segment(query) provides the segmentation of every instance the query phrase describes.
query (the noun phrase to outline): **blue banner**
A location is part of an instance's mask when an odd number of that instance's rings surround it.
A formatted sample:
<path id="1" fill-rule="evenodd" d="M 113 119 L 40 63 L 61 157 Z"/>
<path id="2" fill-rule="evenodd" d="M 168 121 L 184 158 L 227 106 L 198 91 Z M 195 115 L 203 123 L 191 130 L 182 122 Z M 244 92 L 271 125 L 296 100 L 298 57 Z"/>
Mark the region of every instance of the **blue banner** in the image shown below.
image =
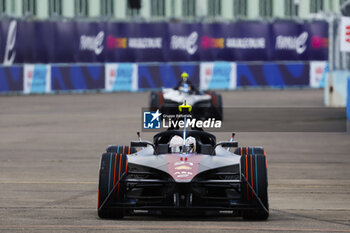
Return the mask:
<path id="1" fill-rule="evenodd" d="M 22 66 L 0 66 L 0 92 L 4 93 L 8 92 L 39 93 L 49 93 L 53 91 L 92 90 L 119 91 L 135 91 L 163 87 L 168 88 L 175 87 L 181 80 L 181 73 L 186 71 L 189 75 L 189 80 L 196 86 L 203 90 L 213 90 L 236 89 L 236 87 L 275 87 L 279 88 L 290 87 L 319 87 L 322 80 L 317 76 L 320 72 L 320 68 L 324 67 L 328 64 L 321 62 L 298 62 L 279 63 L 269 62 L 254 63 L 216 62 L 202 62 L 200 63 L 161 63 L 155 64 L 115 63 L 83 65 L 64 65 L 26 64 Z M 346 85 L 338 81 L 334 86 L 345 93 Z"/>
<path id="2" fill-rule="evenodd" d="M 51 71 L 51 90 L 78 90 L 99 89 L 103 89 L 105 86 L 105 74 L 103 65 L 93 65 L 79 66 L 81 65 L 67 66 L 53 65 Z"/>
<path id="3" fill-rule="evenodd" d="M 80 62 L 77 57 L 78 40 L 77 36 L 76 23 L 73 21 L 62 22 L 58 21 L 59 22 L 54 22 L 53 28 L 54 28 L 53 33 L 54 41 L 53 39 L 54 47 L 54 63 L 63 63 Z M 29 60 L 25 62 L 30 62 Z"/>
<path id="4" fill-rule="evenodd" d="M 0 30 L 0 56 L 1 62 L 5 65 L 9 65 L 15 63 L 15 62 L 20 63 L 20 60 L 21 59 L 17 60 L 15 59 L 21 57 L 18 54 L 20 50 L 20 47 L 21 43 L 18 43 L 18 37 L 17 33 L 18 29 L 18 23 L 16 20 L 6 19 L 2 19 L 0 22 L 1 27 Z"/>
<path id="5" fill-rule="evenodd" d="M 105 46 L 107 53 L 107 59 L 104 61 L 113 62 L 137 62 L 160 61 L 167 61 L 167 45 L 166 47 L 167 38 L 166 34 L 167 28 L 167 23 L 124 23 L 108 22 L 107 25 Z"/>
<path id="6" fill-rule="evenodd" d="M 168 26 L 169 33 L 169 37 L 170 43 L 169 41 L 168 61 L 201 61 L 200 52 L 200 44 L 201 24 L 193 24 L 173 23 L 169 23 Z"/>
<path id="7" fill-rule="evenodd" d="M 315 21 L 299 23 L 293 21 L 285 20 L 283 21 L 277 21 L 271 24 L 272 30 L 275 40 L 270 40 L 272 41 L 271 52 L 271 60 L 328 60 L 328 23 L 324 21 Z"/>
<path id="8" fill-rule="evenodd" d="M 308 22 L 304 25 L 309 32 L 310 36 L 310 42 L 308 46 L 309 50 L 308 54 L 309 54 L 307 61 L 308 60 L 328 60 L 328 50 L 329 46 L 328 33 L 328 23 L 325 21 L 311 21 L 313 22 Z"/>
<path id="9" fill-rule="evenodd" d="M 168 88 L 176 86 L 181 79 L 181 73 L 186 71 L 189 75 L 189 79 L 195 86 L 199 86 L 199 65 L 195 64 L 191 64 L 185 63 L 178 65 L 172 65 L 164 63 L 159 65 L 153 65 L 139 64 L 138 69 L 138 89 L 151 88 L 159 88 L 163 87 Z"/>
<path id="10" fill-rule="evenodd" d="M 107 24 L 100 22 L 76 22 L 76 34 L 77 32 L 76 43 L 75 51 L 76 59 L 80 62 L 105 62 L 105 42 L 106 38 L 105 25 Z"/>
<path id="11" fill-rule="evenodd" d="M 282 64 L 272 63 L 253 64 L 237 63 L 237 87 L 251 86 L 254 87 L 262 86 L 273 87 L 309 86 L 309 64 L 301 63 Z"/>
<path id="12" fill-rule="evenodd" d="M 8 67 L 0 66 L 0 92 L 14 92 L 23 91 L 23 68 L 20 66 L 12 66 Z"/>

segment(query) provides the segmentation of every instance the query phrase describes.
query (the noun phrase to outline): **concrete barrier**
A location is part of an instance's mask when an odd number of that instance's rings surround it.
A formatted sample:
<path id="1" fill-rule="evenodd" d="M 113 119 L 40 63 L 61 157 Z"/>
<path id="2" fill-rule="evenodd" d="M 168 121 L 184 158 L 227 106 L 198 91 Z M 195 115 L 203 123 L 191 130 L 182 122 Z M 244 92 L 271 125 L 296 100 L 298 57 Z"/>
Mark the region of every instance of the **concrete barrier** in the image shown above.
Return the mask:
<path id="1" fill-rule="evenodd" d="M 324 91 L 324 100 L 325 106 L 336 107 L 346 107 L 347 97 L 347 81 L 350 76 L 350 71 L 340 70 L 336 70 L 338 71 L 333 71 L 332 73 L 328 73 L 326 80 L 326 85 Z"/>

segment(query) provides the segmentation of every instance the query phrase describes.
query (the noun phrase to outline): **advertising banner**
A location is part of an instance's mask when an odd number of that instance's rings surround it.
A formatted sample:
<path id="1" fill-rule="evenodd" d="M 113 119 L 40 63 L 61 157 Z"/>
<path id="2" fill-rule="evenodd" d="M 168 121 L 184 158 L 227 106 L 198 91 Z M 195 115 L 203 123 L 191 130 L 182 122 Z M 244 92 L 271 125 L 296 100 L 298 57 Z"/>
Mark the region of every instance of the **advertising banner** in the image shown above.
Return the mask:
<path id="1" fill-rule="evenodd" d="M 200 64 L 200 89 L 206 90 L 211 89 L 211 90 L 216 89 L 235 89 L 236 87 L 236 63 L 222 62 L 216 62 L 212 63 L 206 62 L 204 62 Z"/>
<path id="2" fill-rule="evenodd" d="M 252 64 L 246 63 L 237 63 L 237 87 L 250 86 L 255 87 L 259 86 L 276 87 L 299 86 L 309 86 L 309 64 L 305 63 L 294 63 L 280 64 L 271 62 L 271 63 Z"/>
<path id="3" fill-rule="evenodd" d="M 308 45 L 308 56 L 306 60 L 324 60 L 324 61 L 328 60 L 329 41 L 328 38 L 328 23 L 325 21 L 321 21 L 317 21 L 305 22 L 304 27 L 308 30 L 310 37 L 310 41 Z"/>
<path id="4" fill-rule="evenodd" d="M 105 64 L 105 90 L 108 91 L 136 91 L 138 87 L 138 77 L 137 79 L 138 72 L 138 68 L 137 64 L 129 63 L 109 63 Z"/>
<path id="5" fill-rule="evenodd" d="M 107 22 L 106 39 L 107 61 L 134 62 L 163 61 L 167 61 L 167 55 L 166 41 L 167 23 L 125 23 Z"/>
<path id="6" fill-rule="evenodd" d="M 106 37 L 105 26 L 106 24 L 102 22 L 76 22 L 76 29 L 77 37 L 74 39 L 78 40 L 75 42 L 77 46 L 76 48 L 76 59 L 80 62 L 105 62 L 105 45 Z"/>
<path id="7" fill-rule="evenodd" d="M 269 50 L 269 25 L 270 24 L 256 21 L 250 22 L 240 22 L 224 24 L 225 23 L 206 24 L 202 24 L 202 27 L 200 54 L 201 61 L 242 61 L 249 60 L 253 61 L 264 60 L 268 60 Z"/>
<path id="8" fill-rule="evenodd" d="M 173 23 L 169 23 L 168 28 L 170 40 L 168 56 L 168 61 L 200 61 L 200 42 L 201 24 L 195 24 Z"/>
<path id="9" fill-rule="evenodd" d="M 185 63 L 181 63 L 176 65 L 172 65 L 164 63 L 157 65 L 138 64 L 138 89 L 159 88 L 163 87 L 168 88 L 175 87 L 181 80 L 181 73 L 186 71 L 189 75 L 189 81 L 196 86 L 199 86 L 199 65 L 197 64 Z"/>
<path id="10" fill-rule="evenodd" d="M 35 93 L 49 93 L 51 90 L 51 69 L 50 65 L 31 65 L 26 64 L 24 67 L 23 89 L 24 94 Z"/>
<path id="11" fill-rule="evenodd" d="M 32 21 L 9 19 L 3 19 L 0 23 L 0 59 L 3 64 L 26 63 L 94 63 L 147 62 L 198 61 L 266 61 L 321 60 L 328 60 L 328 23 L 324 21 L 297 22 L 290 20 L 270 22 L 265 21 L 241 21 L 226 23 L 144 23 L 104 21 L 88 22 L 69 20 L 71 21 Z M 346 50 L 347 36 L 346 18 L 344 18 L 343 37 L 344 44 L 342 48 Z"/>
<path id="12" fill-rule="evenodd" d="M 32 48 L 31 53 L 32 51 L 32 56 L 31 60 L 25 59 L 27 62 L 34 63 L 49 63 L 54 62 L 55 52 L 54 54 L 56 45 L 59 41 L 55 41 L 54 34 L 54 30 L 55 22 L 50 22 L 34 21 L 32 26 L 33 31 L 26 34 L 29 35 L 32 33 L 33 36 L 31 40 L 27 37 L 19 38 L 22 42 L 26 40 L 31 44 L 25 44 L 30 48 Z"/>
<path id="13" fill-rule="evenodd" d="M 200 57 L 201 61 L 205 61 L 226 60 L 234 60 L 234 54 L 230 51 L 225 48 L 225 40 L 226 36 L 225 33 L 228 32 L 226 25 L 217 23 L 213 24 L 202 24 L 202 33 L 200 37 Z"/>
<path id="14" fill-rule="evenodd" d="M 234 27 L 231 26 L 231 29 L 234 34 L 226 39 L 227 48 L 234 50 L 235 60 L 240 61 L 262 61 L 271 60 L 270 56 L 271 48 L 270 41 L 275 38 L 270 34 L 270 24 L 266 22 L 256 21 L 250 21 L 246 22 L 241 20 L 240 22 L 234 23 Z M 225 29 L 230 31 L 230 28 Z"/>
<path id="15" fill-rule="evenodd" d="M 15 45 L 14 49 L 14 53 L 13 53 L 15 57 L 14 63 L 33 63 L 34 59 L 34 53 L 36 53 L 35 49 L 33 45 L 35 40 L 36 40 L 40 39 L 34 34 L 34 26 L 33 22 L 32 22 L 20 20 L 16 22 L 16 29 L 17 27 L 16 34 Z"/>
<path id="16" fill-rule="evenodd" d="M 272 29 L 273 39 L 271 42 L 272 43 L 271 54 L 272 60 L 307 60 L 308 56 L 308 43 L 310 40 L 310 35 L 308 31 L 304 27 L 302 23 L 298 23 L 287 20 L 282 21 L 277 21 L 271 25 Z"/>
<path id="17" fill-rule="evenodd" d="M 15 62 L 16 54 L 16 48 L 15 48 L 18 43 L 16 43 L 17 37 L 17 21 L 12 19 L 2 19 L 0 22 L 0 27 L 1 25 L 0 32 L 0 61 L 5 65 L 10 65 L 14 63 Z"/>
<path id="18" fill-rule="evenodd" d="M 340 31 L 339 29 L 340 37 L 339 35 L 340 41 L 340 50 L 343 52 L 350 52 L 350 17 L 343 17 L 341 18 L 340 27 Z"/>
<path id="19" fill-rule="evenodd" d="M 81 90 L 100 89 L 104 89 L 105 85 L 105 69 L 103 65 L 72 65 L 68 66 L 64 65 L 52 65 L 52 90 Z"/>
<path id="20" fill-rule="evenodd" d="M 23 67 L 21 66 L 0 66 L 0 92 L 4 93 L 9 92 L 22 92 L 23 90 Z"/>
<path id="21" fill-rule="evenodd" d="M 322 61 L 311 61 L 310 64 L 310 87 L 315 88 L 321 88 L 325 87 L 325 84 L 326 76 L 328 72 L 328 62 Z"/>

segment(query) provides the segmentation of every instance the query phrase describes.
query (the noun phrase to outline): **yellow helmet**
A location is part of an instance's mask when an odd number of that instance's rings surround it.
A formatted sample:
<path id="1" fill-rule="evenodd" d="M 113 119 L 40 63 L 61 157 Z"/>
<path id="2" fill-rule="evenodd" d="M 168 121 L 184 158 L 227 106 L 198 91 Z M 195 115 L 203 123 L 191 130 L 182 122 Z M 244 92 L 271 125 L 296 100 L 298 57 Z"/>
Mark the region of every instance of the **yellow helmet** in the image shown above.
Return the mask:
<path id="1" fill-rule="evenodd" d="M 183 80 L 187 80 L 189 76 L 187 72 L 183 72 L 181 75 L 181 77 Z"/>

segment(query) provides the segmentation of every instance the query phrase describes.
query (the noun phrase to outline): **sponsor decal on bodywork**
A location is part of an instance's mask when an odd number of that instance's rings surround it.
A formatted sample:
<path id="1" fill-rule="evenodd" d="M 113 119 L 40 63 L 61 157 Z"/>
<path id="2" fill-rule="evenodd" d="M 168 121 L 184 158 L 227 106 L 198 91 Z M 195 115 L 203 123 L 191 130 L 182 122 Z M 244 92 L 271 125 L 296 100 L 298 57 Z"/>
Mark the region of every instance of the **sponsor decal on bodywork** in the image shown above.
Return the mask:
<path id="1" fill-rule="evenodd" d="M 166 154 L 165 157 L 168 163 L 169 174 L 178 182 L 186 182 L 190 181 L 197 175 L 199 166 L 201 161 L 203 157 L 203 155 L 193 154 Z"/>

